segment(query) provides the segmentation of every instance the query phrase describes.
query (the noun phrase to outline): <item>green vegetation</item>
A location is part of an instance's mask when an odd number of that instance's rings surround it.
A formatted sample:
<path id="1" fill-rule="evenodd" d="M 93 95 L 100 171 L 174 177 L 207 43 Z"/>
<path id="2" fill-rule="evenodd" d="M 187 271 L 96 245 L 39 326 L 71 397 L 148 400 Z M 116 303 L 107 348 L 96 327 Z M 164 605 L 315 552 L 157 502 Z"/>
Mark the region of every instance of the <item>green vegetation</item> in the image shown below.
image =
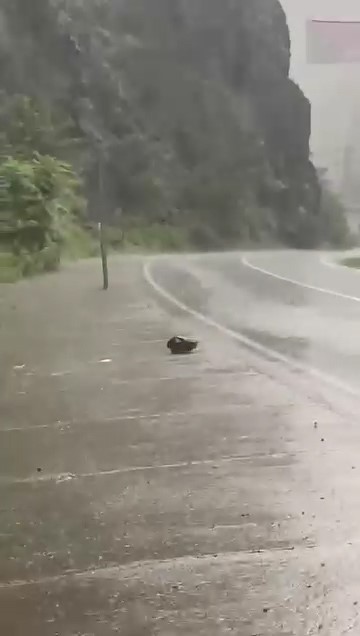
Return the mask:
<path id="1" fill-rule="evenodd" d="M 342 212 L 322 201 L 318 177 L 309 157 L 310 105 L 298 86 L 289 79 L 290 44 L 285 15 L 278 0 L 199 0 L 190 3 L 179 0 L 76 0 L 2 0 L 0 11 L 0 73 L 2 90 L 0 104 L 0 241 L 7 269 L 25 275 L 57 269 L 61 257 L 74 258 L 97 253 L 92 231 L 84 230 L 84 223 L 95 228 L 100 219 L 110 228 L 109 239 L 113 249 L 177 250 L 190 249 L 217 249 L 264 242 L 280 242 L 301 248 L 314 247 L 324 242 L 341 243 L 345 234 Z"/>
<path id="2" fill-rule="evenodd" d="M 78 195 L 78 183 L 70 167 L 52 157 L 35 154 L 32 160 L 9 157 L 0 164 L 0 217 L 2 221 L 2 231 L 1 238 L 3 246 L 12 256 L 21 275 L 26 276 L 45 271 L 55 271 L 59 266 L 62 247 L 65 243 L 69 226 L 78 219 L 81 211 L 81 200 Z"/>
<path id="3" fill-rule="evenodd" d="M 186 229 L 159 223 L 154 223 L 146 226 L 142 220 L 136 224 L 133 223 L 127 227 L 121 229 L 112 227 L 108 228 L 106 233 L 106 237 L 108 244 L 113 250 L 151 252 L 178 251 L 184 251 L 192 246 Z"/>
<path id="4" fill-rule="evenodd" d="M 350 257 L 346 258 L 341 261 L 341 264 L 347 267 L 352 268 L 360 269 L 360 256 L 356 256 L 358 257 Z"/>
<path id="5" fill-rule="evenodd" d="M 69 129 L 68 122 L 55 120 L 48 109 L 42 108 L 37 101 L 21 95 L 4 98 L 0 118 L 0 239 L 2 272 L 1 282 L 12 281 L 22 276 L 29 276 L 58 269 L 62 254 L 68 257 L 89 255 L 93 249 L 91 239 L 82 227 L 85 207 L 80 181 L 70 164 L 52 155 L 70 154 L 77 141 L 66 136 Z"/>
<path id="6" fill-rule="evenodd" d="M 11 252 L 0 251 L 0 283 L 10 283 L 15 282 L 21 277 L 21 273 L 18 261 Z"/>

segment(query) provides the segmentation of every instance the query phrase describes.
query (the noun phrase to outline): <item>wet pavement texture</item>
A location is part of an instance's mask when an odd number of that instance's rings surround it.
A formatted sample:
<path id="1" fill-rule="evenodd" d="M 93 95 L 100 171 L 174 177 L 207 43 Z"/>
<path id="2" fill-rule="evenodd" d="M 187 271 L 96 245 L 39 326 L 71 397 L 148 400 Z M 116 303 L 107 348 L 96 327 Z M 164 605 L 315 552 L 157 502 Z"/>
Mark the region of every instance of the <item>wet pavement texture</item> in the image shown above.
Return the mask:
<path id="1" fill-rule="evenodd" d="M 243 265 L 240 254 L 194 257 L 162 257 L 149 263 L 153 280 L 182 303 L 225 326 L 222 331 L 163 298 L 143 278 L 143 258 L 114 258 L 111 262 L 111 288 L 107 294 L 99 290 L 99 263 L 85 261 L 58 274 L 0 289 L 0 636 L 219 635 L 263 636 L 360 633 L 359 514 L 360 481 L 358 399 L 305 372 L 242 345 L 227 328 L 290 357 L 312 363 L 325 362 L 318 351 L 326 351 L 326 372 L 343 381 L 353 368 L 359 374 L 357 335 L 345 371 L 341 361 L 349 357 L 342 341 L 353 336 L 360 303 L 291 284 Z M 249 254 L 250 262 L 282 276 L 302 277 L 314 286 L 328 286 L 341 294 L 356 296 L 353 274 L 324 267 L 314 253 Z M 200 339 L 200 349 L 193 355 L 173 358 L 166 349 L 167 339 L 176 333 Z M 333 331 L 334 323 L 348 331 L 337 336 Z"/>
<path id="2" fill-rule="evenodd" d="M 245 265 L 241 255 L 213 256 L 190 259 L 188 263 L 172 263 L 172 272 L 164 272 L 160 264 L 158 273 L 165 285 L 175 276 L 187 297 L 187 288 L 194 289 L 200 285 L 202 292 L 195 301 L 194 291 L 192 295 L 192 305 L 221 323 L 268 347 L 334 376 L 357 392 L 360 382 L 360 275 L 358 270 L 342 267 L 329 267 L 325 261 L 336 260 L 336 256 L 322 255 L 312 252 L 280 252 L 256 252 L 245 256 Z"/>

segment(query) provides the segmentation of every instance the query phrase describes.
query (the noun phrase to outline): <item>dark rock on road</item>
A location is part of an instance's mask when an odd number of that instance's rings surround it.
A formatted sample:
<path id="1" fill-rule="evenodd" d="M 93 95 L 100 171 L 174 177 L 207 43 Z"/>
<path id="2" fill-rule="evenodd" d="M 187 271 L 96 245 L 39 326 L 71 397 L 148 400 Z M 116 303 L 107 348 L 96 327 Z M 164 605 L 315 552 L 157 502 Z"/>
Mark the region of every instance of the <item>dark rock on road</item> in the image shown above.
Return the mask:
<path id="1" fill-rule="evenodd" d="M 170 350 L 173 355 L 183 355 L 191 353 L 198 347 L 198 341 L 190 340 L 179 336 L 175 336 L 169 340 L 166 347 Z"/>

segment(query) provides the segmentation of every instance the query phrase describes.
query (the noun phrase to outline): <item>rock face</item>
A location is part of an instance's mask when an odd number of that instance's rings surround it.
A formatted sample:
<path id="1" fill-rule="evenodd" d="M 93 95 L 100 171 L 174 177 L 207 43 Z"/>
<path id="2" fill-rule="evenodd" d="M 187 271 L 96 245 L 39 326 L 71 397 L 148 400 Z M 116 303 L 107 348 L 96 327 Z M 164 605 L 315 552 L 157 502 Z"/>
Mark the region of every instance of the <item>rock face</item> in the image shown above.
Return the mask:
<path id="1" fill-rule="evenodd" d="M 309 158 L 309 146 L 311 131 L 311 105 L 301 90 L 289 77 L 290 55 L 290 40 L 285 14 L 277 0 L 255 0 L 250 3 L 243 3 L 247 8 L 244 24 L 250 37 L 253 61 L 249 66 L 248 84 L 258 118 L 258 126 L 263 132 L 272 173 L 277 183 L 284 185 L 280 189 L 275 187 L 273 206 L 277 213 L 278 229 L 281 238 L 300 247 L 309 240 L 308 228 L 312 234 L 316 228 L 316 219 L 320 204 L 320 189 L 316 172 Z M 312 235 L 316 243 L 317 238 L 316 233 Z"/>
<path id="2" fill-rule="evenodd" d="M 318 239 L 318 216 L 320 193 L 316 173 L 309 159 L 310 105 L 298 86 L 289 79 L 290 41 L 285 15 L 278 0 L 73 0 L 4 0 L 0 16 L 0 70 L 3 85 L 8 93 L 26 92 L 62 111 L 73 120 L 79 133 L 86 141 L 87 155 L 81 167 L 87 181 L 89 197 L 95 207 L 98 203 L 95 181 L 99 146 L 103 155 L 107 209 L 109 216 L 121 205 L 126 219 L 150 222 L 164 221 L 188 229 L 190 240 L 199 246 L 224 245 L 248 239 L 256 240 L 271 236 L 297 246 L 312 246 Z"/>

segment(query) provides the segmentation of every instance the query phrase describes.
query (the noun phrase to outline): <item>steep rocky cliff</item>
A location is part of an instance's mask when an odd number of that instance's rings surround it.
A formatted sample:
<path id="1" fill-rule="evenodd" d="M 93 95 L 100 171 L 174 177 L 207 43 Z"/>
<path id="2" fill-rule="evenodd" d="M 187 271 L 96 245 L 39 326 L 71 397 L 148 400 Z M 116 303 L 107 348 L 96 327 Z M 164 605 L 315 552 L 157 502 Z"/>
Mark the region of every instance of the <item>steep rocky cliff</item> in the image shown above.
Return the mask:
<path id="1" fill-rule="evenodd" d="M 0 11 L 0 74 L 4 100 L 17 93 L 30 95 L 53 112 L 55 119 L 71 119 L 72 134 L 82 140 L 82 149 L 73 160 L 86 181 L 91 215 L 113 217 L 116 209 L 123 209 L 123 222 L 145 223 L 160 222 L 186 228 L 192 241 L 201 246 L 226 244 L 272 236 L 294 245 L 305 246 L 315 244 L 319 237 L 319 187 L 315 171 L 309 159 L 310 105 L 300 89 L 289 79 L 290 41 L 285 15 L 277 0 L 133 0 L 2 0 Z"/>

